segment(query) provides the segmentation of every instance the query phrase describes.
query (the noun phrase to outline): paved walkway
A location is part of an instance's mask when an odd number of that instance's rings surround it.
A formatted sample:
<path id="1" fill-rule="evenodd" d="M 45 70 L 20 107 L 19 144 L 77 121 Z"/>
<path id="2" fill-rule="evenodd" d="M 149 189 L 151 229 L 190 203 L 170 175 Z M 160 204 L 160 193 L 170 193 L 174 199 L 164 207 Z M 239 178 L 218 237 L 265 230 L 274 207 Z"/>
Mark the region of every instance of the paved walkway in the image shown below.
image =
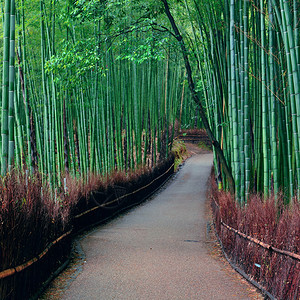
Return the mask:
<path id="1" fill-rule="evenodd" d="M 102 300 L 117 299 L 140 300 L 197 299 L 259 299 L 258 295 L 216 255 L 211 252 L 217 247 L 215 243 L 207 232 L 208 212 L 206 197 L 206 185 L 212 163 L 212 154 L 203 154 L 194 156 L 187 161 L 182 169 L 163 191 L 148 201 L 111 222 L 92 231 L 79 241 L 85 257 L 85 262 L 73 280 L 68 280 L 68 287 L 57 299 L 93 299 Z M 51 299 L 48 293 L 45 299 Z"/>

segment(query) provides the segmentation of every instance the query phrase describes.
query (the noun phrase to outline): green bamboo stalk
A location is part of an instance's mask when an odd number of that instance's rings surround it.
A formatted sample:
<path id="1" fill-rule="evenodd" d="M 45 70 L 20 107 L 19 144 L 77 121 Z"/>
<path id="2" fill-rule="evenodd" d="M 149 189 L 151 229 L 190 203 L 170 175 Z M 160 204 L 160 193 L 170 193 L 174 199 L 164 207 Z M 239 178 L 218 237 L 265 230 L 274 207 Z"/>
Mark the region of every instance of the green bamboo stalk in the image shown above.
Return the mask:
<path id="1" fill-rule="evenodd" d="M 234 173 L 234 177 L 236 189 L 236 195 L 237 199 L 240 199 L 240 172 L 239 155 L 238 144 L 239 146 L 238 135 L 238 114 L 237 107 L 236 88 L 236 84 L 235 61 L 235 37 L 234 33 L 235 31 L 234 27 L 235 23 L 235 5 L 234 0 L 230 0 L 230 67 L 230 76 L 231 80 L 230 85 L 231 87 L 230 94 L 232 105 L 232 120 L 233 128 L 232 126 L 233 132 L 233 157 Z"/>
<path id="2" fill-rule="evenodd" d="M 240 122 L 239 131 L 239 135 L 240 139 L 239 144 L 240 171 L 241 192 L 240 190 L 241 198 L 240 200 L 242 204 L 246 201 L 245 196 L 246 192 L 245 181 L 245 171 L 246 173 L 245 164 L 245 131 L 244 127 L 245 111 L 244 113 L 245 105 L 245 96 L 244 98 L 245 90 L 245 74 L 244 63 L 245 59 L 244 54 L 244 34 L 243 36 L 244 31 L 243 12 L 243 1 L 241 0 L 239 2 L 239 14 L 240 28 L 241 32 L 238 37 L 240 41 L 238 44 L 241 46 L 237 48 L 238 52 L 236 56 L 236 60 L 238 63 L 236 70 L 238 80 L 237 83 L 237 90 L 239 93 L 238 101 L 239 113 L 239 124 Z"/>
<path id="3" fill-rule="evenodd" d="M 263 177 L 264 195 L 268 197 L 269 191 L 269 168 L 270 170 L 269 163 L 269 148 L 268 144 L 269 138 L 267 125 L 268 123 L 268 105 L 267 101 L 266 78 L 266 64 L 265 49 L 266 45 L 265 38 L 265 20 L 263 12 L 264 12 L 264 0 L 260 0 L 260 5 L 261 15 L 260 19 L 261 41 L 261 80 L 262 96 L 261 100 L 262 110 L 262 133 L 263 155 L 263 172 L 264 176 Z"/>
<path id="4" fill-rule="evenodd" d="M 274 32 L 273 27 L 274 19 L 273 8 L 270 1 L 268 5 L 269 15 L 269 22 L 270 20 L 269 27 L 269 60 L 270 70 L 269 68 L 270 73 L 269 78 L 270 76 L 270 91 L 271 113 L 271 146 L 272 168 L 272 178 L 274 187 L 273 188 L 274 193 L 276 198 L 279 190 L 278 175 L 278 162 L 277 139 L 277 134 L 276 115 L 275 84 L 275 77 L 276 75 L 274 65 Z"/>
<path id="5" fill-rule="evenodd" d="M 244 136 L 245 144 L 244 142 L 245 164 L 245 196 L 246 202 L 249 197 L 250 193 L 251 167 L 252 159 L 251 160 L 250 129 L 250 118 L 249 83 L 249 50 L 248 29 L 249 25 L 248 16 L 249 0 L 244 0 L 244 12 L 243 16 L 244 28 L 244 49 L 241 50 L 244 51 L 244 68 L 245 72 L 244 81 L 244 89 L 245 87 L 244 96 Z"/>
<path id="6" fill-rule="evenodd" d="M 298 72 L 300 75 L 300 46 L 299 27 L 300 27 L 299 20 L 299 1 L 295 0 L 293 2 L 294 19 L 293 20 L 295 40 L 295 47 L 296 55 L 298 63 Z"/>
<path id="7" fill-rule="evenodd" d="M 8 119 L 8 130 L 9 134 L 8 149 L 8 168 L 9 172 L 13 167 L 14 159 L 14 150 L 15 146 L 14 139 L 14 118 L 15 84 L 15 1 L 11 0 L 10 23 L 10 48 L 9 46 L 10 51 L 9 72 L 9 96 Z"/>
<path id="8" fill-rule="evenodd" d="M 290 114 L 291 116 L 290 107 L 290 97 L 287 96 L 288 92 L 287 93 L 287 88 L 285 80 L 285 70 L 283 67 L 281 70 L 282 85 L 283 91 L 284 106 L 283 108 L 284 112 L 282 114 L 285 118 L 284 136 L 286 137 L 286 142 L 287 140 L 285 151 L 285 155 L 287 158 L 287 165 L 285 165 L 285 172 L 288 176 L 286 182 L 289 184 L 285 185 L 285 189 L 289 190 L 287 192 L 287 193 L 289 197 L 293 197 L 294 195 L 294 179 L 292 165 L 292 141 L 291 137 L 292 127 L 289 120 L 290 120 Z M 279 54 L 280 64 L 284 67 L 283 53 L 285 50 L 280 48 L 280 45 L 277 46 L 280 50 Z M 279 33 L 277 33 L 277 43 L 279 44 L 280 40 L 279 37 Z"/>
<path id="9" fill-rule="evenodd" d="M 28 157 L 31 158 L 32 156 L 32 144 L 30 138 L 30 126 L 29 105 L 28 100 L 27 79 L 27 57 L 25 25 L 25 5 L 24 0 L 22 0 L 21 4 L 22 6 L 22 41 L 23 45 L 22 58 L 22 68 L 23 88 L 22 86 L 24 105 L 25 111 L 26 129 L 27 147 Z M 27 163 L 27 164 L 30 170 L 33 171 L 32 166 L 33 159 L 29 159 L 28 158 Z M 18 63 L 21 64 L 21 61 Z"/>
<path id="10" fill-rule="evenodd" d="M 45 162 L 44 160 L 46 174 L 49 174 L 50 178 L 50 182 L 53 183 L 52 172 L 52 153 L 53 153 L 51 145 L 52 145 L 51 138 L 51 118 L 49 118 L 49 96 L 46 77 L 44 70 L 45 66 L 45 36 L 44 19 L 43 0 L 40 1 L 41 21 L 41 66 L 43 93 L 43 110 L 44 120 L 43 124 L 44 130 L 43 142 L 44 146 L 43 147 L 45 150 L 44 154 Z"/>
<path id="11" fill-rule="evenodd" d="M 1 174 L 2 176 L 6 174 L 8 166 L 8 133 L 9 135 L 8 128 L 8 118 L 9 96 L 9 66 L 10 44 L 10 22 L 11 0 L 5 0 L 4 23 L 3 49 L 3 66 L 2 101 L 2 107 L 1 124 L 2 142 L 1 165 Z"/>
<path id="12" fill-rule="evenodd" d="M 292 97 L 291 101 L 294 126 L 293 132 L 295 152 L 296 162 L 296 183 L 298 194 L 300 190 L 299 186 L 300 180 L 300 155 L 299 148 L 300 118 L 300 91 L 299 82 L 300 76 L 298 67 L 297 56 L 295 46 L 295 38 L 292 26 L 292 20 L 290 11 L 289 2 L 285 0 L 283 1 L 281 0 L 283 18 L 283 27 L 285 32 L 287 32 L 286 47 L 290 54 L 290 61 L 288 61 L 288 67 L 290 68 L 290 72 L 292 72 L 292 80 L 294 81 L 289 83 L 291 91 Z"/>

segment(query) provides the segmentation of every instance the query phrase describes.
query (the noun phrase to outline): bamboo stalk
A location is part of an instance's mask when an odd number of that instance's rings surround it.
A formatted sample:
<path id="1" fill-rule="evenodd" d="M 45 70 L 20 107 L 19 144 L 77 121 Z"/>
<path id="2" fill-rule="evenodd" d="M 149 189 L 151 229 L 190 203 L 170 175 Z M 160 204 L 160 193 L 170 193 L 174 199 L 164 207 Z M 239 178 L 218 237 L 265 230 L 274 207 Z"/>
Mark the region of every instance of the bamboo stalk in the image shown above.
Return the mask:
<path id="1" fill-rule="evenodd" d="M 8 122 L 9 95 L 9 66 L 10 44 L 10 24 L 11 0 L 5 0 L 4 23 L 3 51 L 3 75 L 2 98 L 2 103 L 1 126 L 2 139 L 1 166 L 1 174 L 2 176 L 6 174 L 8 166 L 8 137 L 9 133 Z"/>

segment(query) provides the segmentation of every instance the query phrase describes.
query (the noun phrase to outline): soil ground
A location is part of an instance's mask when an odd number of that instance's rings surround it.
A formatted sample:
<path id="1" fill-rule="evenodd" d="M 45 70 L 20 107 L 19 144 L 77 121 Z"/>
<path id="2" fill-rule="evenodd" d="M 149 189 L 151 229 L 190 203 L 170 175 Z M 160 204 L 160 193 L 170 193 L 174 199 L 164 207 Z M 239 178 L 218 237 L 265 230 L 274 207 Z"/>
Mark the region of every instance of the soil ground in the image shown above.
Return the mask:
<path id="1" fill-rule="evenodd" d="M 158 193 L 151 197 L 148 201 L 108 223 L 100 226 L 80 237 L 75 242 L 73 259 L 69 267 L 53 282 L 51 286 L 40 299 L 99 299 L 103 300 L 116 299 L 155 299 L 159 300 L 176 299 L 264 299 L 261 295 L 232 269 L 223 257 L 213 232 L 209 205 L 206 195 L 207 180 L 212 166 L 212 155 L 208 150 L 199 149 L 196 145 L 188 144 L 187 149 L 193 156 L 189 158 L 179 172 Z"/>

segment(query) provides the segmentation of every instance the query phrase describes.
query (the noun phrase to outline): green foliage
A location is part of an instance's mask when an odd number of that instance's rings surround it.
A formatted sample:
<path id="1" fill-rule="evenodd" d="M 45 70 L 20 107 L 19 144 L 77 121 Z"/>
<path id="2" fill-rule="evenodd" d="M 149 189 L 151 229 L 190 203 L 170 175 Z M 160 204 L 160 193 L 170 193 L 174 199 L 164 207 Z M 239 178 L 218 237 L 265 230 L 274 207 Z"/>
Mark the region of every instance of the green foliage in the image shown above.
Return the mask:
<path id="1" fill-rule="evenodd" d="M 45 69 L 47 74 L 53 73 L 56 82 L 62 80 L 67 82 L 71 84 L 76 84 L 82 75 L 83 77 L 87 72 L 95 69 L 97 65 L 101 60 L 101 58 L 98 53 L 98 47 L 94 38 L 88 38 L 88 39 L 79 41 L 74 44 L 65 40 L 61 41 L 62 47 L 62 52 L 52 57 L 45 63 Z M 103 66 L 97 71 L 105 71 Z"/>
<path id="2" fill-rule="evenodd" d="M 68 0 L 65 5 L 66 9 L 67 7 L 68 15 L 71 19 L 76 20 L 82 22 L 89 20 L 94 19 L 96 16 L 101 17 L 105 11 L 106 5 L 107 0 L 87 0 L 89 1 L 83 0 Z"/>
<path id="3" fill-rule="evenodd" d="M 179 166 L 183 162 L 187 155 L 187 151 L 186 146 L 183 141 L 177 140 L 175 140 L 173 144 L 172 151 L 175 157 L 174 166 L 174 170 L 177 170 Z"/>
<path id="4" fill-rule="evenodd" d="M 141 63 L 145 61 L 150 59 L 159 60 L 165 59 L 166 55 L 165 47 L 167 46 L 168 41 L 168 37 L 163 38 L 158 40 L 154 35 L 151 36 L 144 39 L 139 39 L 139 43 L 132 43 L 138 39 L 132 36 L 124 38 L 121 42 L 121 47 L 123 46 L 124 51 L 117 56 L 117 59 L 124 59 L 137 62 L 137 63 Z"/>

